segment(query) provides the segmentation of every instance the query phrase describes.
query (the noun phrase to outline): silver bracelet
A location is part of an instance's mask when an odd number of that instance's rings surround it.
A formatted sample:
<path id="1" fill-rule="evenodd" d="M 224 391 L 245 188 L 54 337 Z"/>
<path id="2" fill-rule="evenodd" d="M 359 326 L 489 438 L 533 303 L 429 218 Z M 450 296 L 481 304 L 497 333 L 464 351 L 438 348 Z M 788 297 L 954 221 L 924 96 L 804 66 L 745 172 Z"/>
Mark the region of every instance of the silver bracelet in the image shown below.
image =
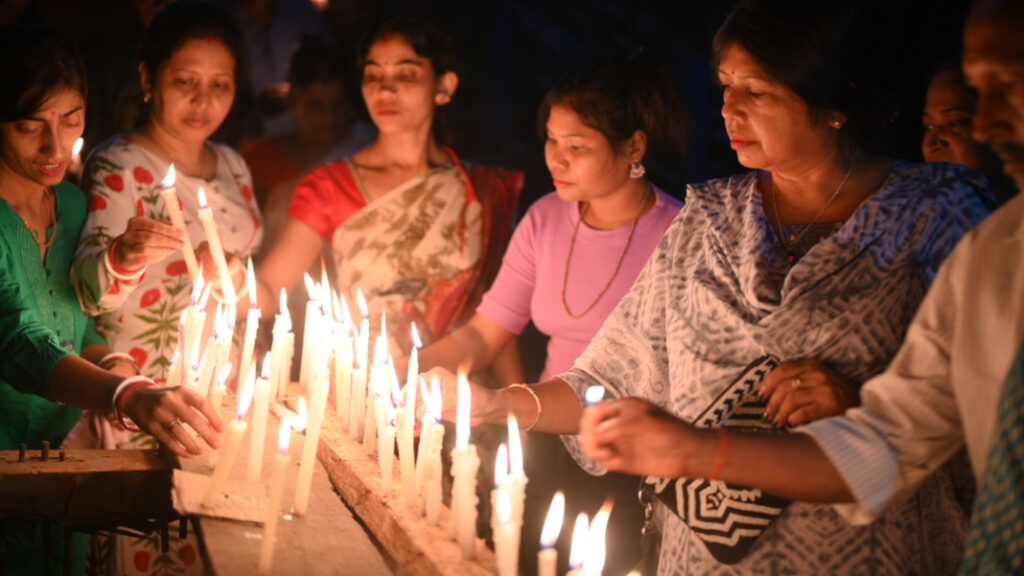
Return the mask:
<path id="1" fill-rule="evenodd" d="M 118 363 L 124 362 L 129 364 L 134 368 L 137 373 L 141 371 L 134 358 L 128 354 L 120 352 L 111 352 L 103 357 L 97 362 L 97 366 L 105 370 L 108 370 Z"/>
<path id="2" fill-rule="evenodd" d="M 532 389 L 529 385 L 518 383 L 509 385 L 508 388 L 520 388 L 525 390 L 533 398 L 536 408 L 536 416 L 533 422 L 527 427 L 521 429 L 524 431 L 528 431 L 534 428 L 538 422 L 543 412 L 543 409 L 541 401 L 538 395 Z"/>

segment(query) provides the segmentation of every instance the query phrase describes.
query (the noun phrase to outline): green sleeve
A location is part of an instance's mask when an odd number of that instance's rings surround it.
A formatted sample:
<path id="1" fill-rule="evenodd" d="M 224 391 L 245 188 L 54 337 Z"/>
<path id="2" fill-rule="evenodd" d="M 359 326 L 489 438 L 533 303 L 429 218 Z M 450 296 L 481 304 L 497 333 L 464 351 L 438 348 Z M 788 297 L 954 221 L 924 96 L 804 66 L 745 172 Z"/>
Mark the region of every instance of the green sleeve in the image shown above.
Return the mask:
<path id="1" fill-rule="evenodd" d="M 82 342 L 81 350 L 83 351 L 89 348 L 90 346 L 99 345 L 110 348 L 105 338 L 96 331 L 94 318 L 87 316 Z"/>
<path id="2" fill-rule="evenodd" d="M 18 391 L 47 397 L 47 382 L 52 369 L 59 360 L 71 353 L 60 346 L 54 333 L 39 321 L 35 312 L 24 307 L 21 303 L 17 284 L 6 279 L 0 279 L 0 377 Z"/>

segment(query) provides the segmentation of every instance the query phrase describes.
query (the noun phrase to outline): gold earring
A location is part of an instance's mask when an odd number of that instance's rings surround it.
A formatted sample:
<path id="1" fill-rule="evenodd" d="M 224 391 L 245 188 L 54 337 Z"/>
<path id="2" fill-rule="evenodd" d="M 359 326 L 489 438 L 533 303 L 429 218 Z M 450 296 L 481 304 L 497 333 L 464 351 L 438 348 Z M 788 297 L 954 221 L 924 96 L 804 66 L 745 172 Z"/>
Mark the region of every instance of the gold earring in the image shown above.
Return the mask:
<path id="1" fill-rule="evenodd" d="M 151 100 L 151 94 L 148 92 L 144 94 L 144 102 L 147 104 L 149 104 Z"/>
<path id="2" fill-rule="evenodd" d="M 447 105 L 451 100 L 451 96 L 447 92 L 443 91 L 439 91 L 435 96 L 435 101 L 436 105 L 441 106 Z"/>
<path id="3" fill-rule="evenodd" d="M 834 119 L 828 124 L 834 129 L 839 129 L 843 126 L 843 122 L 839 119 Z"/>

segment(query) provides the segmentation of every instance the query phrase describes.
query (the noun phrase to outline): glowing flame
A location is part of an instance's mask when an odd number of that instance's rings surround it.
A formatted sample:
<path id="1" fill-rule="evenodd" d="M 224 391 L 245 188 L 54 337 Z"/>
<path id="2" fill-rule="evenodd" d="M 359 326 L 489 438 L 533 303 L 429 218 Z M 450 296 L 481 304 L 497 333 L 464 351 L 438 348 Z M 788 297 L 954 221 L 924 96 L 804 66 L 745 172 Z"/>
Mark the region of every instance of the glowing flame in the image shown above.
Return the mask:
<path id="1" fill-rule="evenodd" d="M 308 416 L 306 404 L 304 397 L 300 397 L 297 409 L 297 416 L 293 426 L 297 431 L 304 431 L 308 424 Z"/>
<path id="2" fill-rule="evenodd" d="M 272 364 L 271 359 L 272 354 L 269 351 L 265 356 L 263 361 L 261 374 L 261 378 L 265 380 L 270 380 L 271 375 L 270 373 Z"/>
<path id="3" fill-rule="evenodd" d="M 237 416 L 239 420 L 243 420 L 245 415 L 253 400 L 255 381 L 255 376 L 253 371 L 250 371 L 249 377 L 246 380 L 240 396 L 237 411 Z"/>
<path id="4" fill-rule="evenodd" d="M 203 273 L 202 267 L 200 267 L 196 278 L 194 282 L 193 287 L 191 294 L 191 301 L 193 304 L 197 304 L 202 294 L 204 286 L 203 287 L 204 282 Z"/>
<path id="5" fill-rule="evenodd" d="M 595 516 L 588 530 L 587 545 L 587 553 L 583 563 L 583 570 L 585 574 L 601 574 L 605 563 L 606 555 L 606 534 L 609 517 L 614 503 L 607 499 Z"/>
<path id="6" fill-rule="evenodd" d="M 198 192 L 198 198 L 200 209 L 204 209 L 209 207 L 205 193 L 204 189 L 201 187 L 199 187 Z"/>
<path id="7" fill-rule="evenodd" d="M 417 330 L 415 322 L 411 322 L 411 338 L 413 345 L 414 349 L 419 349 L 423 347 L 422 342 Z"/>
<path id="8" fill-rule="evenodd" d="M 289 450 L 291 433 L 291 419 L 285 416 L 282 420 L 279 428 L 278 443 L 279 450 L 281 454 L 287 454 Z"/>
<path id="9" fill-rule="evenodd" d="M 585 392 L 585 401 L 588 406 L 599 404 L 603 400 L 605 393 L 605 388 L 601 386 L 589 386 Z"/>
<path id="10" fill-rule="evenodd" d="M 312 279 L 308 273 L 304 273 L 304 282 L 306 290 L 310 300 L 315 301 L 319 301 L 319 291 L 316 284 Z"/>
<path id="11" fill-rule="evenodd" d="M 73 156 L 79 156 L 84 145 L 84 140 L 81 136 L 75 142 L 72 150 Z"/>
<path id="12" fill-rule="evenodd" d="M 508 480 L 509 471 L 508 470 L 508 453 L 506 445 L 502 442 L 497 451 L 494 473 L 494 484 L 496 488 L 503 486 Z"/>
<path id="13" fill-rule="evenodd" d="M 173 163 L 171 163 L 166 174 L 165 178 L 162 180 L 161 184 L 164 189 L 170 188 L 174 186 L 176 179 L 176 173 L 175 168 Z"/>
<path id="14" fill-rule="evenodd" d="M 367 303 L 361 289 L 357 289 L 357 304 L 361 315 L 364 319 L 368 318 L 369 313 Z"/>
<path id="15" fill-rule="evenodd" d="M 468 448 L 470 429 L 471 390 L 464 370 L 460 369 L 457 379 L 457 407 L 456 430 L 456 450 L 464 450 Z"/>
<path id="16" fill-rule="evenodd" d="M 198 303 L 199 308 L 205 310 L 209 299 L 212 287 L 212 284 L 207 283 L 204 287 Z"/>
<path id="17" fill-rule="evenodd" d="M 580 569 L 587 555 L 589 519 L 586 513 L 580 513 L 575 522 L 572 537 L 570 552 L 569 565 L 570 569 Z"/>
<path id="18" fill-rule="evenodd" d="M 523 453 L 522 442 L 519 428 L 516 417 L 511 413 L 508 414 L 508 426 L 509 448 L 510 470 L 511 475 L 516 476 L 521 476 L 524 474 L 523 465 Z"/>
<path id="19" fill-rule="evenodd" d="M 499 491 L 497 498 L 497 520 L 502 523 L 509 522 L 511 518 L 511 503 L 509 494 L 505 491 Z"/>
<path id="20" fill-rule="evenodd" d="M 247 285 L 249 294 L 250 304 L 252 308 L 258 308 L 257 297 L 257 289 L 255 276 L 253 267 L 252 258 L 248 258 L 247 271 Z"/>
<path id="21" fill-rule="evenodd" d="M 540 542 L 542 548 L 552 548 L 556 545 L 564 519 L 565 507 L 565 498 L 563 492 L 557 491 L 553 498 L 543 526 Z"/>
<path id="22" fill-rule="evenodd" d="M 226 381 L 230 374 L 233 366 L 231 362 L 228 362 L 220 371 L 217 376 L 215 381 L 217 386 L 225 386 Z"/>

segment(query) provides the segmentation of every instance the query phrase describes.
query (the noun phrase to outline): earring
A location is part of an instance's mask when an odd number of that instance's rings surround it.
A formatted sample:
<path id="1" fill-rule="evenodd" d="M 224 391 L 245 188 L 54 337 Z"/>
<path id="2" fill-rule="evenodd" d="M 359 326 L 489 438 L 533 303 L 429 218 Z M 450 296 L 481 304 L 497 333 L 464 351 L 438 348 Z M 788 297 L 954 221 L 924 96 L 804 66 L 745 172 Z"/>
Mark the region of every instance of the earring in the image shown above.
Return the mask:
<path id="1" fill-rule="evenodd" d="M 148 92 L 144 94 L 144 102 L 147 104 L 149 104 L 151 100 L 151 94 Z"/>
<path id="2" fill-rule="evenodd" d="M 839 119 L 834 119 L 830 121 L 829 125 L 834 129 L 839 129 L 843 126 L 843 122 Z"/>
<path id="3" fill-rule="evenodd" d="M 447 92 L 443 91 L 439 91 L 435 96 L 435 101 L 436 105 L 441 106 L 447 105 L 451 100 L 451 96 Z"/>
<path id="4" fill-rule="evenodd" d="M 644 166 L 641 162 L 637 161 L 631 165 L 629 175 L 631 179 L 638 179 L 642 178 L 646 174 L 646 170 Z"/>

